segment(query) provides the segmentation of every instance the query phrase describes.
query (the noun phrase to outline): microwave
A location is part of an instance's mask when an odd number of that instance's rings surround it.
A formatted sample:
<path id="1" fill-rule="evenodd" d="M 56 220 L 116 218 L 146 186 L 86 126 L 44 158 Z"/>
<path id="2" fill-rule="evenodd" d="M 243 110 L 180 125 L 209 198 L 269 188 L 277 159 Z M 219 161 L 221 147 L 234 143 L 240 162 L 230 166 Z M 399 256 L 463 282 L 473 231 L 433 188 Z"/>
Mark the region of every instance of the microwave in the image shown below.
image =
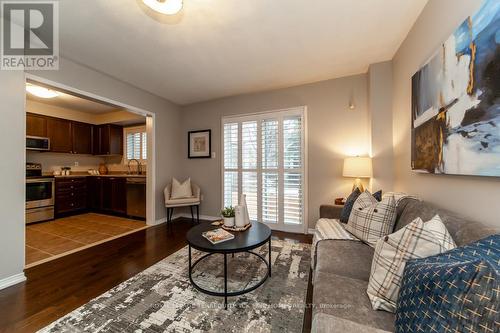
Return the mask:
<path id="1" fill-rule="evenodd" d="M 26 148 L 27 150 L 48 151 L 50 150 L 50 139 L 45 137 L 27 136 L 26 139 Z"/>

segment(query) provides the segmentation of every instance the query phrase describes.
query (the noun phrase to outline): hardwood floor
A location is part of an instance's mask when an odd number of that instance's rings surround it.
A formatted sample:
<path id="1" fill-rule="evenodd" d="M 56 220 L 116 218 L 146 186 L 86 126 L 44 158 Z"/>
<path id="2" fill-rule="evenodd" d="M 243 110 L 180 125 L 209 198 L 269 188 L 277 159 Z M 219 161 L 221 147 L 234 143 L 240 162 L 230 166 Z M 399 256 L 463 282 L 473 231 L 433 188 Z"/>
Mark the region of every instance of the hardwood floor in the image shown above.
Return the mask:
<path id="1" fill-rule="evenodd" d="M 186 245 L 185 234 L 192 225 L 189 219 L 177 219 L 168 230 L 165 224 L 138 231 L 134 233 L 33 267 L 25 270 L 27 281 L 0 291 L 0 332 L 33 332 L 45 326 L 145 269 L 180 249 Z M 273 232 L 273 238 L 292 240 L 311 243 L 311 236 L 278 232 Z M 311 324 L 310 311 L 306 310 L 304 329 L 308 332 Z"/>

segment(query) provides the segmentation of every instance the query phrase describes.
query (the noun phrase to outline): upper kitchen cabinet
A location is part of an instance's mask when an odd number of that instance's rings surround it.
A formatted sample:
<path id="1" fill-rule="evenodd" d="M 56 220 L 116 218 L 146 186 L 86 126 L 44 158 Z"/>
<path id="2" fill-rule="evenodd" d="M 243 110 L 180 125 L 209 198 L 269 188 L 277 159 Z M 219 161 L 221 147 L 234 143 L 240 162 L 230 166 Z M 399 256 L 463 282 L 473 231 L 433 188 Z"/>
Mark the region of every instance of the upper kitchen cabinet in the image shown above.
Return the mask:
<path id="1" fill-rule="evenodd" d="M 47 125 L 47 135 L 50 140 L 51 152 L 71 153 L 73 152 L 72 141 L 72 126 L 71 121 L 63 119 L 47 117 L 46 119 Z"/>
<path id="2" fill-rule="evenodd" d="M 94 139 L 93 144 L 93 150 L 95 155 L 123 155 L 123 127 L 115 125 L 108 124 L 104 125 L 95 126 L 93 135 Z"/>
<path id="3" fill-rule="evenodd" d="M 84 123 L 78 122 L 72 122 L 71 126 L 72 130 L 72 152 L 75 154 L 92 154 L 92 125 Z"/>
<path id="4" fill-rule="evenodd" d="M 39 115 L 28 113 L 26 115 L 26 136 L 46 137 L 47 135 L 47 122 L 46 117 Z"/>

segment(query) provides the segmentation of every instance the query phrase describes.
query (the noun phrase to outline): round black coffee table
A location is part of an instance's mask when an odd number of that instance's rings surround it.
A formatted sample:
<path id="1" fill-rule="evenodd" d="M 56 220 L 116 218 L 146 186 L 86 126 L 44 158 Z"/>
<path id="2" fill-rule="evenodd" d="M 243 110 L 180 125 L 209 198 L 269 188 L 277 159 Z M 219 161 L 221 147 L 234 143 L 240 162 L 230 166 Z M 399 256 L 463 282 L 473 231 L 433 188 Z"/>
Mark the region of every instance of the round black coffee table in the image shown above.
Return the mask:
<path id="1" fill-rule="evenodd" d="M 261 223 L 252 223 L 252 225 L 248 230 L 241 232 L 232 232 L 236 238 L 214 245 L 201 235 L 203 232 L 219 228 L 221 226 L 214 226 L 209 223 L 203 223 L 190 229 L 186 235 L 189 249 L 189 279 L 193 286 L 200 291 L 209 295 L 216 296 L 224 296 L 224 308 L 227 309 L 227 297 L 241 295 L 253 291 L 264 283 L 271 274 L 271 230 L 268 226 Z M 256 284 L 248 288 L 238 291 L 227 292 L 227 255 L 240 252 L 247 252 L 261 259 L 266 265 L 268 269 L 265 276 Z M 192 278 L 192 271 L 197 264 L 204 259 L 215 254 L 222 254 L 224 257 L 224 292 L 219 292 L 205 289 L 196 284 Z M 269 242 L 269 250 L 268 261 L 260 254 L 250 251 L 265 244 Z M 192 263 L 191 248 L 207 253 Z"/>

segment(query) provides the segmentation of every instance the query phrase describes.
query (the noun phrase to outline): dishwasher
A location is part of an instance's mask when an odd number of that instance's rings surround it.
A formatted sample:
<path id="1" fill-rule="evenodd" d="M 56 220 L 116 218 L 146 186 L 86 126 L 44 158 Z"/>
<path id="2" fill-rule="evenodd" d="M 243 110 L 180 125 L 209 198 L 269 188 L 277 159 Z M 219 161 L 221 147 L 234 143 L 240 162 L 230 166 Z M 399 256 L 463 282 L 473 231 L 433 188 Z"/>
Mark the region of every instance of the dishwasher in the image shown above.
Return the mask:
<path id="1" fill-rule="evenodd" d="M 133 217 L 144 219 L 146 218 L 146 177 L 130 177 L 126 179 L 127 203 L 127 215 Z"/>

